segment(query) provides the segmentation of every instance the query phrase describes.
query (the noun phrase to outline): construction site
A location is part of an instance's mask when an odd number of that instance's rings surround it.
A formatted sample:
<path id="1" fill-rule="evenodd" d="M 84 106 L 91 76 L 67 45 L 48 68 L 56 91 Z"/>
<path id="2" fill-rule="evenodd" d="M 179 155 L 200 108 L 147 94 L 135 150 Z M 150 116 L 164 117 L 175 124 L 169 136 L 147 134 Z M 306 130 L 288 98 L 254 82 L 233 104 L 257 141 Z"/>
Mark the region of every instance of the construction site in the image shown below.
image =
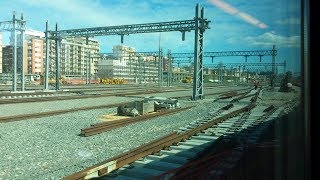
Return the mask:
<path id="1" fill-rule="evenodd" d="M 23 14 L 19 17 L 14 12 L 11 20 L 6 21 L 0 20 L 1 71 L 0 80 L 0 179 L 63 179 L 67 180 L 84 179 L 216 179 L 222 180 L 287 179 L 308 179 L 309 156 L 308 147 L 308 100 L 306 94 L 308 73 L 302 71 L 298 74 L 288 70 L 288 60 L 277 58 L 284 50 L 273 43 L 268 49 L 218 51 L 212 50 L 204 44 L 205 34 L 209 31 L 214 31 L 216 24 L 205 16 L 205 8 L 196 3 L 194 13 L 189 20 L 181 20 L 150 23 L 93 27 L 60 30 L 59 24 L 55 23 L 55 29 L 51 31 L 49 22 L 45 21 L 45 32 L 28 31 Z M 160 47 L 156 47 L 154 51 L 144 51 L 124 44 L 125 37 L 130 34 L 160 33 L 179 32 L 184 42 L 187 33 L 192 34 L 193 50 L 178 52 Z M 121 41 L 106 52 L 102 52 L 100 42 L 94 37 L 119 36 Z M 2 45 L 1 32 L 10 32 L 10 45 Z M 232 58 L 239 58 L 231 63 Z M 301 59 L 303 64 L 308 59 Z M 228 57 L 230 61 L 223 60 Z"/>

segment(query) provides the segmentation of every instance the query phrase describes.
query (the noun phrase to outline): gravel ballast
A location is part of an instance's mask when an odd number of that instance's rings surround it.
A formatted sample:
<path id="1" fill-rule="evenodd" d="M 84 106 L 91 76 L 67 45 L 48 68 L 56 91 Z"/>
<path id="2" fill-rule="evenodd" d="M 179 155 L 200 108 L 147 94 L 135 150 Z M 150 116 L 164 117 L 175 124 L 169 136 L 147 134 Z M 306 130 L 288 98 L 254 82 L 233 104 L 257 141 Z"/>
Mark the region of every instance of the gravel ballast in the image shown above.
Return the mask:
<path id="1" fill-rule="evenodd" d="M 121 153 L 165 135 L 173 131 L 185 126 L 198 118 L 208 115 L 208 113 L 218 109 L 227 103 L 214 103 L 213 100 L 208 98 L 201 101 L 196 101 L 180 100 L 181 107 L 192 106 L 196 106 L 189 110 L 168 116 L 156 118 L 113 130 L 89 137 L 80 137 L 79 135 L 82 128 L 88 127 L 92 124 L 100 122 L 99 116 L 116 112 L 116 108 L 81 111 L 48 117 L 8 123 L 2 123 L 0 127 L 0 179 L 59 179 Z M 80 102 L 82 106 L 97 105 L 101 102 L 106 102 L 106 100 L 100 99 L 85 99 L 87 102 Z M 108 103 L 115 103 L 135 100 L 133 98 L 121 97 L 108 98 Z M 21 104 L 16 104 L 14 109 L 18 112 L 27 110 L 21 113 L 30 113 L 29 107 L 19 106 Z M 71 100 L 68 105 L 64 104 L 65 109 L 76 105 L 77 100 Z M 56 106 L 60 106 L 61 101 L 45 103 L 57 103 Z M 46 106 L 41 101 L 38 106 Z M 52 104 L 47 104 L 50 111 Z M 168 96 L 174 96 L 169 93 L 164 93 Z M 295 96 L 291 95 L 286 101 Z M 1 113 L 4 111 L 1 104 Z"/>

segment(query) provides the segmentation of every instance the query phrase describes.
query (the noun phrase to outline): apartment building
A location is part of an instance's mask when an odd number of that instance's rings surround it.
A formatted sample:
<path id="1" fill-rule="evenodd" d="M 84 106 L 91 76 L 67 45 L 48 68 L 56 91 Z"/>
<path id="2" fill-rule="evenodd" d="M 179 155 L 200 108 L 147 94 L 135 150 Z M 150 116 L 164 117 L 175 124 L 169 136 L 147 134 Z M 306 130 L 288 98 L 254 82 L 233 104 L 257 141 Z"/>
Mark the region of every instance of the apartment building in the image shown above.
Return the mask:
<path id="1" fill-rule="evenodd" d="M 7 73 L 5 74 L 13 73 L 13 60 L 14 56 L 13 53 L 14 49 L 12 45 L 2 46 L 2 73 Z M 20 74 L 21 72 L 22 67 L 21 66 L 21 60 L 19 61 L 17 61 L 17 73 Z M 17 47 L 17 58 L 20 59 L 21 59 L 21 47 Z"/>
<path id="2" fill-rule="evenodd" d="M 42 32 L 31 30 L 29 30 L 25 32 L 24 51 L 24 72 L 27 74 L 38 74 L 40 75 L 44 73 L 44 50 L 45 46 L 44 37 L 44 32 Z"/>
<path id="3" fill-rule="evenodd" d="M 97 40 L 89 38 L 87 43 L 87 38 L 77 37 L 75 38 L 66 38 L 61 41 L 59 65 L 60 71 L 60 76 L 73 77 L 78 77 L 83 78 L 91 73 L 91 78 L 95 78 L 98 70 L 97 66 L 99 58 L 100 48 L 99 43 Z M 53 76 L 56 68 L 55 59 L 55 43 L 53 40 L 49 40 L 49 45 L 50 71 Z"/>
<path id="4" fill-rule="evenodd" d="M 137 54 L 134 48 L 122 45 L 114 46 L 112 50 L 113 52 L 112 56 L 105 56 L 99 60 L 98 65 L 98 77 L 102 78 L 119 79 L 123 79 L 131 83 L 149 83 L 158 81 L 158 59 L 154 56 L 146 56 L 142 54 Z"/>

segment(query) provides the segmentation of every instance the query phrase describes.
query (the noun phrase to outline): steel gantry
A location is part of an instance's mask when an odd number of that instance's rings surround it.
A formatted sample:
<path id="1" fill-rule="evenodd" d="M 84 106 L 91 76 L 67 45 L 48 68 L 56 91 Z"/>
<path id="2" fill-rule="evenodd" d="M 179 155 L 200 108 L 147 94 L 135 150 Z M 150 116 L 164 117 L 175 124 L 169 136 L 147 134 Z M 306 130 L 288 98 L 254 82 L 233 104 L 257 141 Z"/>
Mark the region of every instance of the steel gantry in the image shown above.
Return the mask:
<path id="1" fill-rule="evenodd" d="M 248 56 L 246 57 L 253 56 L 271 56 L 275 53 L 276 56 L 277 54 L 277 50 L 273 49 L 275 50 L 271 49 L 273 50 L 266 50 L 248 51 L 227 51 L 209 52 L 204 52 L 203 56 L 206 57 L 215 57 L 232 56 Z M 193 57 L 193 53 L 172 53 L 172 57 L 177 58 L 184 58 Z"/>
<path id="2" fill-rule="evenodd" d="M 140 56 L 138 55 L 147 56 L 156 56 L 160 55 L 158 53 L 160 52 L 156 51 L 152 51 L 148 52 L 134 52 L 130 53 L 130 55 L 122 55 L 118 57 L 130 57 L 131 54 L 133 56 Z M 112 53 L 100 53 L 101 55 L 110 56 L 108 57 L 112 57 L 115 55 Z"/>
<path id="3" fill-rule="evenodd" d="M 56 47 L 58 48 L 56 51 L 56 61 L 59 61 L 58 53 L 59 49 L 58 45 L 62 38 L 71 37 L 91 37 L 98 36 L 117 35 L 121 35 L 121 44 L 123 41 L 124 35 L 143 33 L 167 32 L 174 31 L 178 31 L 182 33 L 182 40 L 185 40 L 185 32 L 195 31 L 194 57 L 194 61 L 197 65 L 195 71 L 195 76 L 198 80 L 194 87 L 193 98 L 194 100 L 201 99 L 203 95 L 202 89 L 202 83 L 203 79 L 202 77 L 203 41 L 203 36 L 205 29 L 209 29 L 209 23 L 211 22 L 204 18 L 204 8 L 201 9 L 201 15 L 199 10 L 200 8 L 198 3 L 196 6 L 196 17 L 192 20 L 185 20 L 179 21 L 161 22 L 155 23 L 137 24 L 128 25 L 110 26 L 102 27 L 86 28 L 76 29 L 62 30 L 58 30 L 57 25 L 55 31 L 49 31 L 48 26 L 48 21 L 46 24 L 46 42 L 48 42 L 48 39 L 54 39 L 56 42 Z M 48 89 L 48 66 L 46 66 L 46 73 L 45 88 Z M 46 60 L 46 64 L 49 64 L 48 57 Z M 159 58 L 162 52 L 159 49 Z M 46 51 L 46 58 L 48 55 L 48 51 Z M 56 78 L 58 78 L 58 73 L 56 73 Z M 159 62 L 159 66 L 163 65 Z M 56 90 L 58 90 L 58 86 L 56 86 Z"/>
<path id="4" fill-rule="evenodd" d="M 245 57 L 245 62 L 247 62 L 247 58 L 251 56 L 257 56 L 260 58 L 260 62 L 262 61 L 262 57 L 265 56 L 272 56 L 272 74 L 270 78 L 270 84 L 272 88 L 274 85 L 274 79 L 276 74 L 275 69 L 275 58 L 277 54 L 277 49 L 276 51 L 275 46 L 274 44 L 272 50 L 265 50 L 245 51 L 231 51 L 211 52 L 203 52 L 202 50 L 201 54 L 202 58 L 204 57 L 211 57 L 213 62 L 214 57 L 233 56 L 241 56 Z M 195 69 L 194 75 L 194 79 L 197 78 L 194 82 L 198 85 L 197 83 L 204 82 L 199 79 L 199 77 L 203 77 L 202 73 L 202 70 L 199 70 L 197 66 L 202 63 L 202 59 L 201 58 L 201 62 L 197 63 L 195 63 L 199 61 L 199 57 L 197 60 L 196 58 L 197 54 L 195 53 L 172 53 L 172 59 L 176 60 L 174 62 L 179 64 L 180 66 L 181 61 L 177 60 L 180 58 L 188 58 L 190 59 L 194 57 L 194 71 Z M 197 76 L 196 77 L 196 72 L 201 73 Z"/>
<path id="5" fill-rule="evenodd" d="M 204 20 L 204 8 L 201 8 L 201 11 L 199 5 L 196 6 L 195 19 L 195 25 L 196 23 L 195 32 L 194 55 L 194 63 L 193 90 L 192 99 L 195 100 L 199 99 L 203 99 L 203 54 L 204 50 L 203 45 L 204 32 L 206 28 L 206 24 Z"/>
<path id="6" fill-rule="evenodd" d="M 215 57 L 232 56 L 244 56 L 242 57 L 256 56 L 260 57 L 260 61 L 263 56 L 276 56 L 277 54 L 277 50 L 273 49 L 271 50 L 264 50 L 246 51 L 230 51 L 212 52 L 205 52 L 203 53 L 203 57 L 209 57 L 213 58 Z M 172 57 L 176 59 L 181 58 L 190 58 L 194 57 L 194 54 L 192 53 L 172 53 Z"/>
<path id="7" fill-rule="evenodd" d="M 167 84 L 168 88 L 170 85 L 171 87 L 173 76 L 172 68 L 173 70 L 172 63 L 172 59 L 171 52 L 172 51 L 168 50 L 167 59 L 168 60 L 167 63 Z"/>
<path id="8" fill-rule="evenodd" d="M 161 47 L 159 50 L 160 51 L 142 52 L 133 52 L 128 55 L 121 55 L 116 57 L 122 58 L 126 57 L 130 59 L 130 58 L 134 57 L 149 56 L 153 56 L 153 57 L 158 59 L 158 75 L 159 77 L 158 84 L 161 88 L 163 81 L 163 51 Z M 101 58 L 103 59 L 107 59 L 109 57 L 114 57 L 116 56 L 112 53 L 100 53 Z M 141 82 L 141 80 L 138 81 Z M 140 60 L 139 62 L 141 62 Z"/>
<path id="9" fill-rule="evenodd" d="M 163 22 L 156 23 L 136 24 L 129 25 L 109 26 L 105 27 L 85 28 L 81 29 L 61 30 L 57 33 L 64 37 L 76 37 L 80 36 L 84 37 L 89 35 L 90 36 L 97 36 L 116 35 L 120 35 L 121 37 L 121 43 L 123 43 L 123 39 L 124 35 L 143 33 L 167 32 L 172 31 L 179 31 L 183 33 L 188 32 L 195 29 L 196 27 L 195 20 L 185 20 L 181 21 L 177 21 Z M 209 23 L 208 21 L 205 22 Z"/>
<path id="10" fill-rule="evenodd" d="M 243 73 L 245 70 L 246 69 L 248 73 L 250 68 L 250 70 L 255 69 L 260 69 L 260 72 L 269 70 L 274 67 L 283 67 L 283 72 L 285 75 L 286 69 L 286 61 L 283 61 L 283 63 L 274 63 L 258 62 L 250 63 L 246 62 L 242 63 L 227 63 L 207 64 L 203 64 L 205 70 L 213 70 L 217 72 L 218 76 L 219 83 L 223 82 L 224 72 L 226 72 L 226 69 L 228 69 L 235 72 L 234 73 L 235 75 L 237 70 L 239 73 L 239 82 L 240 80 L 240 76 L 241 68 Z M 190 60 L 186 59 L 181 59 L 177 61 L 172 62 L 174 63 L 172 64 L 178 64 L 182 63 L 186 64 L 190 64 Z"/>
<path id="11" fill-rule="evenodd" d="M 284 63 L 223 63 L 224 66 L 229 67 L 247 66 L 261 66 L 268 67 L 281 66 L 285 67 L 286 65 L 286 61 L 282 62 Z M 212 68 L 217 67 L 220 65 L 218 64 L 204 64 L 204 67 L 208 68 Z"/>
<path id="12" fill-rule="evenodd" d="M 12 21 L 6 21 L 0 22 L 0 32 L 3 31 L 7 31 L 11 32 L 11 36 L 13 40 L 13 63 L 12 71 L 13 75 L 12 90 L 13 92 L 17 91 L 17 74 L 18 58 L 21 64 L 21 91 L 25 90 L 24 69 L 24 50 L 23 46 L 25 29 L 26 29 L 26 22 L 23 18 L 23 14 L 21 14 L 21 18 L 19 19 L 16 18 L 16 14 L 14 11 Z M 18 46 L 21 47 L 20 56 L 18 57 Z M 18 36 L 17 31 L 21 32 Z M 17 42 L 18 40 L 17 35 L 19 38 L 19 43 Z"/>
<path id="13" fill-rule="evenodd" d="M 286 61 L 283 61 L 283 63 L 266 63 L 262 62 L 250 63 L 222 63 L 223 67 L 233 68 L 231 67 L 239 67 L 240 70 L 240 67 L 246 68 L 247 67 L 265 67 L 265 70 L 268 67 L 274 68 L 275 67 L 283 67 L 283 72 L 285 75 L 286 69 Z M 214 68 L 218 68 L 221 67 L 221 64 L 204 64 L 204 67 L 210 69 Z"/>

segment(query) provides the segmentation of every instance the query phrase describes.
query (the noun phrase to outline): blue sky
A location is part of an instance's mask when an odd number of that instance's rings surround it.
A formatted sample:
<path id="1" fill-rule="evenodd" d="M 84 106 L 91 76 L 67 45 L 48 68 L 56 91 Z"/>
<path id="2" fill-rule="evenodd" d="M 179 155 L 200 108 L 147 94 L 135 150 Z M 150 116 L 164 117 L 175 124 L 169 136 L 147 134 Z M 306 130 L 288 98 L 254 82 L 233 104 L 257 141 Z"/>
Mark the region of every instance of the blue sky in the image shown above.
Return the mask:
<path id="1" fill-rule="evenodd" d="M 57 21 L 60 29 L 65 29 L 106 26 L 143 23 L 158 22 L 193 19 L 195 12 L 195 5 L 198 3 L 205 8 L 205 17 L 212 22 L 210 24 L 211 29 L 205 30 L 204 51 L 258 50 L 266 50 L 271 49 L 274 43 L 278 51 L 276 62 L 282 62 L 287 59 L 287 69 L 296 72 L 300 72 L 300 7 L 299 0 L 262 0 L 258 1 L 238 0 L 187 0 L 183 1 L 179 0 L 53 0 L 0 0 L 0 22 L 12 19 L 12 12 L 16 11 L 19 17 L 22 12 L 27 23 L 27 28 L 41 31 L 45 31 L 45 21 L 49 20 L 51 30 L 53 30 Z M 194 36 L 193 31 L 186 34 L 186 41 L 181 41 L 181 32 L 167 32 L 161 33 L 161 46 L 166 53 L 169 48 L 172 52 L 193 52 Z M 159 42 L 159 33 L 151 33 L 149 34 L 137 34 L 124 37 L 124 45 L 132 46 L 138 51 L 157 51 Z M 101 52 L 111 52 L 114 45 L 120 44 L 120 36 L 97 37 L 101 45 Z M 237 9 L 237 13 L 231 14 L 222 9 L 216 4 L 222 1 Z M 249 23 L 239 16 L 245 14 L 250 16 L 260 23 L 265 25 L 264 29 L 257 26 Z M 220 61 L 227 62 L 244 62 L 244 57 L 227 57 L 225 58 L 216 58 L 215 63 Z M 257 62 L 258 57 L 249 57 L 248 62 Z M 263 62 L 271 62 L 271 57 L 263 57 Z M 205 64 L 211 63 L 211 59 L 205 59 Z M 8 32 L 3 35 L 8 37 Z"/>

